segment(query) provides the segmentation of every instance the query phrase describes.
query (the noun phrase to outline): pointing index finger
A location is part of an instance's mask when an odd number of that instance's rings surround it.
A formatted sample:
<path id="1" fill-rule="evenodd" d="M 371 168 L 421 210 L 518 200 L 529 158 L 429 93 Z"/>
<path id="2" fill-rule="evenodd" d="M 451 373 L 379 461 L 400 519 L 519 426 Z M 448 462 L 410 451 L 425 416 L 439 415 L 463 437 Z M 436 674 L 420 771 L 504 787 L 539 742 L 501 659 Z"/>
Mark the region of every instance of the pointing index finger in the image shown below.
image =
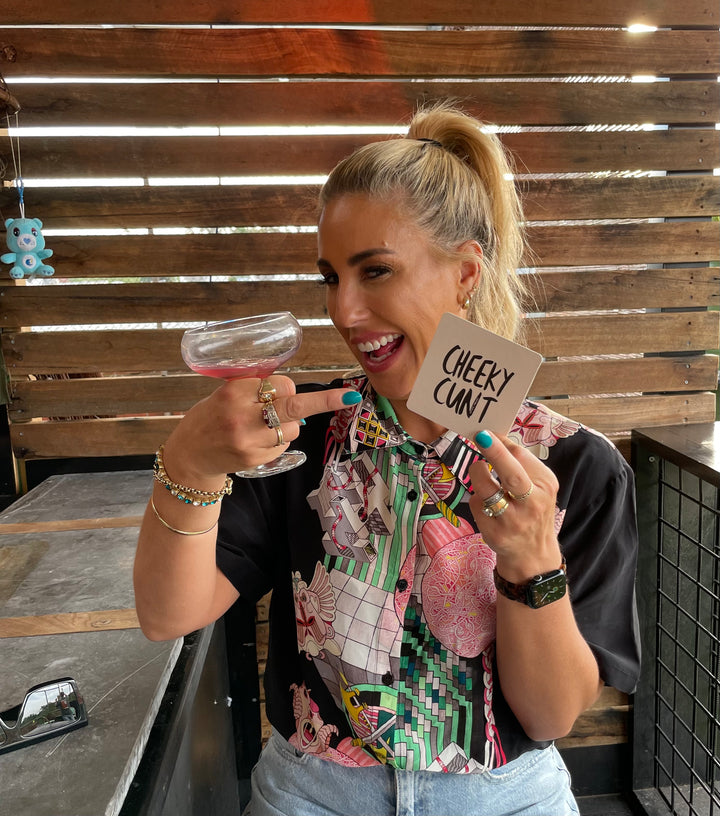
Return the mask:
<path id="1" fill-rule="evenodd" d="M 351 389 L 342 388 L 334 389 L 304 392 L 287 397 L 283 407 L 288 419 L 298 421 L 308 416 L 326 412 L 337 411 L 357 404 L 362 401 L 362 395 L 357 391 Z"/>

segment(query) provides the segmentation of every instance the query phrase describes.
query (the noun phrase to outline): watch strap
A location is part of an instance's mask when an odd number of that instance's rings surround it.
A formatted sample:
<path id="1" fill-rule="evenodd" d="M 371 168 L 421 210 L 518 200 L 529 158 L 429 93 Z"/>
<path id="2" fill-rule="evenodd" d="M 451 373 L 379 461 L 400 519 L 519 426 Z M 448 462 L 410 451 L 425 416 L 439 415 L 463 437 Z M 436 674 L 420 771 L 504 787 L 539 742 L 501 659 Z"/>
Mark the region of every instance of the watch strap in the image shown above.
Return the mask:
<path id="1" fill-rule="evenodd" d="M 535 606 L 529 600 L 531 594 L 529 591 L 541 584 L 545 581 L 556 578 L 561 573 L 566 577 L 567 571 L 564 557 L 559 568 L 542 574 L 536 575 L 527 582 L 522 584 L 518 584 L 508 581 L 498 574 L 496 566 L 493 571 L 494 583 L 498 592 L 508 598 L 530 606 Z"/>

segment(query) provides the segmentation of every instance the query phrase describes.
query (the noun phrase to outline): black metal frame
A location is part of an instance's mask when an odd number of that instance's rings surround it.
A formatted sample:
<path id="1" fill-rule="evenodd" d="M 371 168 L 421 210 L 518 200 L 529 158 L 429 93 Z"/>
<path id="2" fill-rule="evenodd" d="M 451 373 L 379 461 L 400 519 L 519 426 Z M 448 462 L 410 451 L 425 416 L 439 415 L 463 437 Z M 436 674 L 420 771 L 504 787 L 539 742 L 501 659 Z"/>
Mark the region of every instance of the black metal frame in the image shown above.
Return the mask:
<path id="1" fill-rule="evenodd" d="M 637 481 L 640 552 L 637 588 L 644 652 L 642 676 L 634 702 L 633 788 L 636 801 L 647 816 L 720 816 L 720 472 L 713 448 L 715 424 L 687 429 L 657 429 L 633 433 L 633 462 Z"/>

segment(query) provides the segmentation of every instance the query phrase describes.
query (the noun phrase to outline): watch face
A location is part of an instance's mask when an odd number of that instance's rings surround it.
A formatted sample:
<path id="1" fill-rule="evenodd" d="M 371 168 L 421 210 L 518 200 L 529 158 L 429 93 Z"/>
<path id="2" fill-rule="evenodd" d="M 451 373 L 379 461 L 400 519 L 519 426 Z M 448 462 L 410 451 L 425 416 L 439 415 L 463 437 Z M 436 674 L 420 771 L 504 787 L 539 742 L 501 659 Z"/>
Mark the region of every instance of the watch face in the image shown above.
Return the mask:
<path id="1" fill-rule="evenodd" d="M 540 608 L 564 597 L 567 585 L 566 576 L 563 570 L 558 570 L 557 572 L 544 578 L 536 583 L 530 584 L 527 588 L 527 604 L 533 608 Z"/>

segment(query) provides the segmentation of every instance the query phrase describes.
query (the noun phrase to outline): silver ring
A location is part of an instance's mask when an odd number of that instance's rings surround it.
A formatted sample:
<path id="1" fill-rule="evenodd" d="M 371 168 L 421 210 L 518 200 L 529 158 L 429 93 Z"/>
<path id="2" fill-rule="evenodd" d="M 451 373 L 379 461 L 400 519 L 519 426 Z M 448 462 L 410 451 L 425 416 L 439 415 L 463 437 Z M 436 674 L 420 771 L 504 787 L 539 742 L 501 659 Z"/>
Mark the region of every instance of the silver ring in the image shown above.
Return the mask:
<path id="1" fill-rule="evenodd" d="M 272 402 L 276 396 L 276 390 L 267 379 L 262 379 L 258 389 L 258 401 L 265 404 Z"/>
<path id="2" fill-rule="evenodd" d="M 262 413 L 263 419 L 268 428 L 273 429 L 277 429 L 281 424 L 275 408 L 272 402 L 267 402 L 262 407 Z"/>
<path id="3" fill-rule="evenodd" d="M 506 510 L 509 504 L 505 495 L 507 495 L 503 489 L 498 489 L 495 493 L 483 501 L 483 513 L 487 516 L 492 518 L 501 516 Z"/>
<path id="4" fill-rule="evenodd" d="M 530 488 L 521 494 L 517 495 L 513 494 L 511 491 L 507 491 L 507 495 L 512 499 L 516 501 L 523 501 L 527 499 L 532 493 L 534 489 L 535 485 L 531 482 Z"/>
<path id="5" fill-rule="evenodd" d="M 277 438 L 276 446 L 282 446 L 284 443 L 284 438 L 283 433 L 281 427 L 280 428 L 279 426 L 274 428 L 275 432 L 276 432 Z"/>

